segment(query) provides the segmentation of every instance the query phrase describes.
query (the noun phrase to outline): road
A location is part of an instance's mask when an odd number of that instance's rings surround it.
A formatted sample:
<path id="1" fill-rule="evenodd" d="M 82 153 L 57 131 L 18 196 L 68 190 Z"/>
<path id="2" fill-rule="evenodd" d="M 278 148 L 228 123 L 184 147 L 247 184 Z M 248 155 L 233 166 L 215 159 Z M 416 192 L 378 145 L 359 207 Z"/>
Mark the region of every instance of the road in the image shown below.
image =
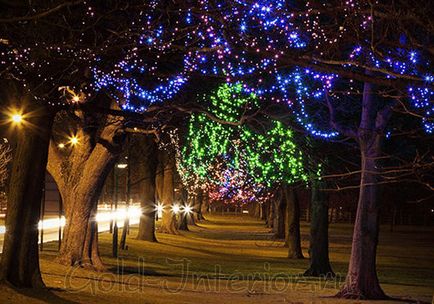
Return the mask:
<path id="1" fill-rule="evenodd" d="M 108 211 L 99 211 L 96 218 L 98 222 L 98 233 L 109 231 L 110 227 L 111 218 L 118 218 L 118 227 L 123 227 L 125 217 L 126 213 L 125 210 L 119 210 L 116 215 Z M 43 238 L 43 242 L 45 243 L 53 241 L 58 241 L 59 237 L 59 224 L 64 227 L 64 218 L 60 222 L 58 218 L 53 218 L 44 220 Z M 129 216 L 130 225 L 135 225 L 139 223 L 140 215 L 135 209 L 131 208 L 133 209 L 128 212 Z M 0 254 L 3 249 L 3 244 L 5 229 L 5 225 L 0 225 Z M 41 223 L 39 226 L 39 244 L 41 240 Z"/>

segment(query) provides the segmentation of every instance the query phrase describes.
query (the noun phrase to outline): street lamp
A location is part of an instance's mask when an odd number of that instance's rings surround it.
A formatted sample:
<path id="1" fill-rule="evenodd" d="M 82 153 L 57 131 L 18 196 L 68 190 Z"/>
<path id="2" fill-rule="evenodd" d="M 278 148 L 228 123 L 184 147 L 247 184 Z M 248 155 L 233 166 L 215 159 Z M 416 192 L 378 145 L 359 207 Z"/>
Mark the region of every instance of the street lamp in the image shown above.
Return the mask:
<path id="1" fill-rule="evenodd" d="M 79 142 L 79 140 L 77 136 L 75 135 L 74 135 L 69 138 L 69 143 L 74 146 L 78 144 Z"/>
<path id="2" fill-rule="evenodd" d="M 128 165 L 124 163 L 119 163 L 117 164 L 116 164 L 113 170 L 114 170 L 114 177 L 115 181 L 114 185 L 115 189 L 115 195 L 114 204 L 115 214 L 117 214 L 118 200 L 118 170 L 116 169 L 123 169 L 127 168 Z M 112 238 L 113 236 L 112 245 L 112 251 L 113 257 L 118 257 L 118 229 L 117 218 L 114 219 L 113 228 L 113 233 Z"/>
<path id="3" fill-rule="evenodd" d="M 17 126 L 21 126 L 24 121 L 24 115 L 23 115 L 21 110 L 15 109 L 10 109 L 7 114 L 9 118 L 9 122 L 14 125 Z"/>
<path id="4" fill-rule="evenodd" d="M 178 214 L 180 210 L 180 206 L 176 204 L 175 203 L 172 207 L 172 210 L 174 214 Z"/>
<path id="5" fill-rule="evenodd" d="M 18 114 L 13 114 L 11 117 L 12 122 L 16 123 L 17 124 L 21 124 L 22 120 L 23 120 L 23 116 L 22 115 L 17 113 Z"/>
<path id="6" fill-rule="evenodd" d="M 161 218 L 162 218 L 163 213 L 164 209 L 164 206 L 160 203 L 158 203 L 155 207 L 156 212 L 157 210 L 156 218 L 157 216 L 157 220 Z"/>

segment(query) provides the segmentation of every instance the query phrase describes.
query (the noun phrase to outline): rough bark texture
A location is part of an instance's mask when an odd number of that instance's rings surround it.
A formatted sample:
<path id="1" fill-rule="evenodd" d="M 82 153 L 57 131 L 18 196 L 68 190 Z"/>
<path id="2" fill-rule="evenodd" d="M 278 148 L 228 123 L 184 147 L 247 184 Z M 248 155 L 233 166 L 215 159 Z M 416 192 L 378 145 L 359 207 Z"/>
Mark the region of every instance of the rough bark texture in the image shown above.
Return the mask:
<path id="1" fill-rule="evenodd" d="M 140 165 L 139 172 L 139 178 L 143 180 L 140 183 L 141 208 L 142 212 L 139 225 L 139 229 L 137 239 L 154 242 L 157 241 L 155 234 L 155 215 L 156 211 L 155 207 L 156 203 L 156 175 L 158 159 L 157 154 L 158 156 L 156 141 L 149 135 L 142 138 L 143 154 L 146 156 L 143 163 Z"/>
<path id="2" fill-rule="evenodd" d="M 167 152 L 165 152 L 164 159 L 163 185 L 162 190 L 162 203 L 164 207 L 160 229 L 160 233 L 174 234 L 178 234 L 176 216 L 172 211 L 172 207 L 174 200 L 174 177 L 175 163 L 173 157 L 170 157 Z"/>
<path id="3" fill-rule="evenodd" d="M 304 258 L 301 248 L 300 223 L 300 211 L 299 202 L 295 190 L 291 187 L 284 187 L 284 195 L 286 199 L 286 219 L 285 224 L 286 232 L 285 236 L 286 244 L 288 247 L 288 258 L 295 259 L 300 259 Z"/>
<path id="4" fill-rule="evenodd" d="M 37 228 L 39 220 L 41 202 L 44 185 L 45 170 L 47 162 L 49 142 L 54 116 L 47 107 L 30 105 L 25 110 L 32 112 L 17 132 L 18 141 L 13 160 L 8 197 L 8 205 L 6 221 L 6 226 L 0 272 L 0 281 L 7 282 L 16 287 L 22 287 L 33 288 L 44 287 L 39 268 L 38 241 L 38 232 Z"/>
<path id="5" fill-rule="evenodd" d="M 365 82 L 363 96 L 361 121 L 357 135 L 361 153 L 361 176 L 358 205 L 354 227 L 351 256 L 345 285 L 337 295 L 338 297 L 368 299 L 384 299 L 386 296 L 380 286 L 379 283 L 376 270 L 376 251 L 378 242 L 379 226 L 379 205 L 377 196 L 379 165 L 378 161 L 381 156 L 381 142 L 384 135 L 382 134 L 387 123 L 390 113 L 389 107 L 385 107 L 380 110 L 378 105 L 373 98 L 371 84 Z"/>
<path id="6" fill-rule="evenodd" d="M 312 185 L 311 206 L 310 238 L 310 246 L 309 250 L 310 260 L 310 266 L 303 275 L 310 276 L 322 276 L 331 277 L 335 275 L 331 267 L 329 259 L 328 219 L 328 195 L 323 191 L 321 191 L 325 183 L 322 181 L 315 180 Z"/>
<path id="7" fill-rule="evenodd" d="M 87 267 L 101 271 L 105 269 L 104 265 L 100 257 L 98 246 L 98 225 L 95 218 L 97 211 L 97 204 L 94 205 L 88 225 L 86 233 L 86 237 L 83 250 L 81 266 Z"/>
<path id="8" fill-rule="evenodd" d="M 93 120 L 82 113 L 76 113 L 82 122 L 78 127 L 77 136 L 79 142 L 68 151 L 59 150 L 55 143 L 51 141 L 49 154 L 48 169 L 55 180 L 61 194 L 65 210 L 66 224 L 64 230 L 62 243 L 57 261 L 65 265 L 93 265 L 96 270 L 102 270 L 100 259 L 95 257 L 99 252 L 92 249 L 89 253 L 84 247 L 97 248 L 97 237 L 90 237 L 96 231 L 90 222 L 92 211 L 96 208 L 97 202 L 108 174 L 113 167 L 115 160 L 120 153 L 123 136 L 117 136 L 123 122 L 120 118 L 106 117 L 98 124 L 102 129 L 100 134 L 85 125 Z M 86 244 L 89 240 L 93 244 Z"/>

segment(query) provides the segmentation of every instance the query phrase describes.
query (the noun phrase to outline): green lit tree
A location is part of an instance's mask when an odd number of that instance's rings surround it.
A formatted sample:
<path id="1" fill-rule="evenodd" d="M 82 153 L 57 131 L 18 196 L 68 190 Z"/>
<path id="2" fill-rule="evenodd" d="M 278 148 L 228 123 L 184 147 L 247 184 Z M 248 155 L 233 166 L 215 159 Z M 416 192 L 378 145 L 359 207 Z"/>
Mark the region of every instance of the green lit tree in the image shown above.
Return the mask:
<path id="1" fill-rule="evenodd" d="M 202 101 L 207 109 L 206 113 L 192 115 L 188 128 L 188 134 L 178 160 L 178 167 L 185 184 L 190 186 L 190 191 L 207 190 L 211 199 L 233 204 L 261 203 L 269 199 L 278 192 L 282 194 L 276 196 L 277 208 L 281 211 L 279 225 L 281 233 L 276 233 L 282 237 L 286 236 L 286 243 L 290 249 L 289 258 L 301 258 L 302 254 L 300 245 L 298 205 L 294 190 L 289 186 L 301 181 L 307 183 L 309 175 L 306 162 L 292 130 L 287 127 L 282 123 L 260 114 L 259 97 L 249 91 L 247 87 L 240 83 L 235 84 L 223 84 L 214 92 L 209 95 L 204 96 Z M 255 116 L 251 119 L 246 118 Z"/>
<path id="2" fill-rule="evenodd" d="M 299 181 L 307 181 L 307 175 L 301 150 L 297 146 L 292 130 L 284 126 L 281 122 L 269 119 L 265 116 L 260 116 L 255 120 L 260 122 L 260 130 L 244 119 L 248 113 L 258 112 L 259 108 L 258 98 L 254 93 L 249 93 L 247 88 L 240 83 L 235 84 L 223 84 L 212 94 L 204 96 L 203 103 L 209 103 L 208 110 L 212 117 L 206 114 L 194 114 L 189 121 L 188 134 L 182 149 L 182 155 L 179 159 L 180 167 L 184 180 L 190 180 L 189 184 L 195 186 L 219 182 L 215 175 L 216 168 L 220 167 L 219 171 L 222 171 L 221 162 L 225 163 L 228 170 L 241 171 L 245 172 L 248 179 L 259 187 L 271 189 L 283 183 L 289 184 Z"/>

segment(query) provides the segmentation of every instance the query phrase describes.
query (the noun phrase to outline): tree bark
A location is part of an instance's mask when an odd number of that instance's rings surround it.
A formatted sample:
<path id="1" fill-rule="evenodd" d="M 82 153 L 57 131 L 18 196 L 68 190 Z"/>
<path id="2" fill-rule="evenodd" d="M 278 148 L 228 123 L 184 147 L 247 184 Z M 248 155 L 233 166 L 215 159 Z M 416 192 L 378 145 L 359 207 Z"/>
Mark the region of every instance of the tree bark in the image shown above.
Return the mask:
<path id="1" fill-rule="evenodd" d="M 0 281 L 6 282 L 20 288 L 37 288 L 44 287 L 39 268 L 38 241 L 38 226 L 41 202 L 43 192 L 49 144 L 54 116 L 49 107 L 29 105 L 25 108 L 30 113 L 17 132 L 18 141 L 13 160 L 8 195 L 8 205 L 3 250 L 1 261 Z"/>
<path id="2" fill-rule="evenodd" d="M 196 198 L 194 201 L 193 212 L 193 214 L 195 218 L 195 222 L 200 221 L 204 219 L 202 213 L 202 208 L 204 197 L 203 192 L 202 190 L 198 190 Z"/>
<path id="3" fill-rule="evenodd" d="M 330 277 L 335 275 L 331 267 L 329 259 L 329 249 L 328 226 L 328 199 L 327 194 L 323 191 L 321 191 L 324 187 L 325 182 L 316 180 L 312 182 L 311 209 L 310 236 L 310 247 L 309 251 L 310 259 L 310 267 L 305 271 L 304 275 L 309 276 L 321 276 Z"/>
<path id="4" fill-rule="evenodd" d="M 100 259 L 96 257 L 98 250 L 85 251 L 85 247 L 97 248 L 96 225 L 90 222 L 92 214 L 95 209 L 105 181 L 117 158 L 121 151 L 123 138 L 118 134 L 123 121 L 114 117 L 105 117 L 105 121 L 98 125 L 103 129 L 96 139 L 94 132 L 83 126 L 77 130 L 78 143 L 68 152 L 59 149 L 52 140 L 49 153 L 48 170 L 55 180 L 61 194 L 65 210 L 66 223 L 64 230 L 62 243 L 57 261 L 62 264 L 70 266 L 75 265 L 91 266 L 96 270 L 104 270 Z M 81 118 L 84 122 L 89 119 L 84 114 Z M 93 244 L 86 244 L 89 240 Z"/>
<path id="5" fill-rule="evenodd" d="M 197 194 L 193 194 L 195 195 L 188 196 L 188 203 L 191 207 L 192 206 L 193 211 L 191 215 L 188 218 L 187 216 L 187 221 L 188 225 L 195 226 L 197 226 L 196 221 L 197 218 L 194 213 L 194 209 L 197 204 L 196 202 L 197 200 Z"/>
<path id="6" fill-rule="evenodd" d="M 184 231 L 189 231 L 188 226 L 188 218 L 191 217 L 191 214 L 183 212 L 181 212 L 180 217 L 180 219 L 178 229 Z M 183 207 L 188 206 L 188 195 L 187 190 L 183 188 L 181 191 L 181 199 L 182 205 Z"/>
<path id="7" fill-rule="evenodd" d="M 273 230 L 273 231 L 277 239 L 285 239 L 285 216 L 286 202 L 283 194 L 281 190 L 273 202 L 274 206 Z"/>
<path id="8" fill-rule="evenodd" d="M 158 160 L 157 155 L 158 155 L 157 146 L 153 138 L 148 135 L 144 139 L 144 154 L 146 158 L 139 171 L 140 173 L 140 178 L 144 178 L 143 179 L 140 185 L 141 203 L 141 208 L 142 212 L 139 225 L 139 229 L 137 237 L 138 240 L 143 240 L 153 242 L 157 241 L 155 234 L 156 194 L 156 176 Z"/>
<path id="9" fill-rule="evenodd" d="M 176 216 L 172 210 L 172 208 L 174 201 L 174 174 L 175 166 L 174 159 L 165 152 L 164 159 L 163 185 L 162 190 L 162 203 L 164 208 L 162 218 L 160 229 L 160 233 L 173 234 L 178 234 Z"/>
<path id="10" fill-rule="evenodd" d="M 201 207 L 201 214 L 202 220 L 206 220 L 204 216 L 204 214 L 207 214 L 209 209 L 209 197 L 207 192 L 204 196 L 203 201 Z"/>
<path id="11" fill-rule="evenodd" d="M 387 106 L 380 110 L 372 95 L 372 85 L 369 83 L 365 83 L 364 88 L 362 106 L 362 116 L 357 136 L 361 154 L 361 175 L 359 197 L 354 228 L 350 262 L 345 284 L 336 296 L 345 298 L 376 299 L 384 299 L 386 296 L 380 286 L 379 283 L 376 270 L 376 251 L 378 242 L 379 228 L 379 204 L 377 195 L 378 189 L 379 159 L 381 156 L 381 143 L 384 136 L 383 133 L 390 114 L 390 107 Z"/>
<path id="12" fill-rule="evenodd" d="M 102 271 L 106 269 L 102 261 L 99 253 L 98 244 L 98 225 L 95 217 L 97 213 L 97 204 L 94 204 L 93 211 L 92 209 L 91 215 L 86 232 L 86 237 L 83 250 L 82 259 L 81 265 L 86 267 Z"/>
<path id="13" fill-rule="evenodd" d="M 300 224 L 300 211 L 299 202 L 295 190 L 291 187 L 286 186 L 284 190 L 284 195 L 286 199 L 286 235 L 286 244 L 288 247 L 288 258 L 293 259 L 302 259 L 304 258 L 301 247 Z"/>
<path id="14" fill-rule="evenodd" d="M 268 207 L 267 228 L 273 228 L 273 224 L 275 213 L 275 205 L 272 201 L 268 201 L 267 203 Z"/>

